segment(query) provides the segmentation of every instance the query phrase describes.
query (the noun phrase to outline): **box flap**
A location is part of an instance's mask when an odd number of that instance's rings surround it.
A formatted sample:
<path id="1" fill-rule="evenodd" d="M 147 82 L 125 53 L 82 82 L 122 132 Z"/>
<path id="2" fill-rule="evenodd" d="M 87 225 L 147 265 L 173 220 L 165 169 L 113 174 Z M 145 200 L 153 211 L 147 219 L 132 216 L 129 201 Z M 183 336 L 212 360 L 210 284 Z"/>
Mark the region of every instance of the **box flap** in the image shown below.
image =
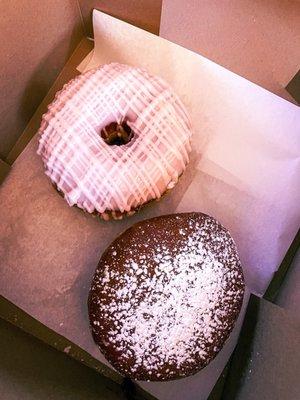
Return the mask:
<path id="1" fill-rule="evenodd" d="M 212 0 L 208 1 L 186 0 L 183 7 L 182 0 L 164 0 L 162 10 L 160 36 L 193 50 L 288 100 L 293 102 L 293 99 L 285 89 L 286 85 L 299 69 L 300 49 L 299 43 L 300 39 L 300 1 L 294 1 L 281 2 L 277 0 L 259 1 L 224 1 Z"/>
<path id="2" fill-rule="evenodd" d="M 1 61 L 0 68 L 0 157 L 5 159 L 23 131 L 33 114 L 83 35 L 81 20 L 75 2 L 69 1 L 54 0 L 50 2 L 44 1 L 28 0 L 23 2 L 15 1 L 9 1 L 1 2 L 1 18 L 0 25 L 1 33 L 0 56 Z"/>
<path id="3" fill-rule="evenodd" d="M 95 371 L 87 367 L 64 354 L 46 345 L 37 339 L 0 318 L 0 344 L 1 352 L 0 375 L 1 398 L 7 400 L 37 400 L 41 399 L 46 400 L 65 400 L 69 399 L 76 400 L 94 400 L 98 399 L 117 400 L 123 397 L 121 387 L 115 383 L 102 376 Z"/>
<path id="4" fill-rule="evenodd" d="M 89 37 L 93 37 L 92 18 L 92 13 L 93 9 L 97 9 L 148 31 L 153 33 L 158 34 L 159 30 L 161 12 L 162 0 L 117 0 L 112 1 L 108 0 L 78 0 L 85 26 L 86 33 Z"/>
<path id="5" fill-rule="evenodd" d="M 246 400 L 295 399 L 299 398 L 300 388 L 299 374 L 300 368 L 300 331 L 294 323 L 293 316 L 281 308 L 265 300 L 251 296 L 240 338 L 232 360 L 221 400 Z"/>

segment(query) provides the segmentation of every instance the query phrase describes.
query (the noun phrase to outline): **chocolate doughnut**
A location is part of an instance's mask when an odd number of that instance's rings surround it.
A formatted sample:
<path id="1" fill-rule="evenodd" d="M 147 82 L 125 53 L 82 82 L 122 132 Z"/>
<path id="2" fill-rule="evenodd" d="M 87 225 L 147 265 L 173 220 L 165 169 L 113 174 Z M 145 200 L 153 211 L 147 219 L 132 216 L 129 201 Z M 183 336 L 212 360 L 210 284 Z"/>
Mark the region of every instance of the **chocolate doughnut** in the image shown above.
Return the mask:
<path id="1" fill-rule="evenodd" d="M 244 280 L 240 261 L 235 243 L 227 230 L 213 218 L 201 213 L 185 213 L 162 216 L 137 223 L 120 235 L 107 249 L 102 256 L 93 279 L 88 304 L 90 323 L 94 339 L 109 362 L 124 376 L 138 380 L 164 381 L 192 375 L 207 365 L 221 349 L 233 328 L 242 304 L 244 291 Z"/>

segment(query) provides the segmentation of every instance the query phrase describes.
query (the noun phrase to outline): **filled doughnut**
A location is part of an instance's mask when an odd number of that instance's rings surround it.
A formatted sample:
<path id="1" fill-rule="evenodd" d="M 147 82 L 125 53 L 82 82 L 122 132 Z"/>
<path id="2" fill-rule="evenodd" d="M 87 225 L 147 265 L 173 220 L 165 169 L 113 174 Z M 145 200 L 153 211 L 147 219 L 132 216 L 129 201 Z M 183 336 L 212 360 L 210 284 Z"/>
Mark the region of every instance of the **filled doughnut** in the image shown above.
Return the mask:
<path id="1" fill-rule="evenodd" d="M 244 279 L 236 246 L 228 231 L 212 217 L 199 213 L 186 213 L 158 217 L 137 223 L 122 234 L 109 246 L 102 256 L 93 279 L 88 302 L 90 324 L 94 340 L 110 363 L 124 376 L 137 380 L 164 381 L 188 376 L 194 374 L 208 364 L 222 348 L 232 330 L 241 308 L 244 292 Z"/>

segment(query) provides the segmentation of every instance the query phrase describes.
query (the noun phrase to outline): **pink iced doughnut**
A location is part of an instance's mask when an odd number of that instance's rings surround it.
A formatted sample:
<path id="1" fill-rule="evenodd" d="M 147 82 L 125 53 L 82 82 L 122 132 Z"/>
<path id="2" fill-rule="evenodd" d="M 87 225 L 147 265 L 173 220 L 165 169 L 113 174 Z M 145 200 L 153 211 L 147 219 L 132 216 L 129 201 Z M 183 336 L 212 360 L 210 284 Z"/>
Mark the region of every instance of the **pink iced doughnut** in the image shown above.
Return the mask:
<path id="1" fill-rule="evenodd" d="M 178 97 L 164 80 L 142 69 L 116 63 L 111 63 L 87 72 L 70 81 L 56 96 L 43 117 L 39 132 L 40 136 L 38 152 L 41 156 L 45 167 L 45 171 L 53 183 L 62 194 L 70 206 L 76 205 L 88 212 L 100 214 L 103 219 L 120 218 L 125 214 L 130 214 L 147 202 L 160 198 L 163 193 L 174 187 L 189 161 L 188 154 L 190 150 L 191 126 L 185 108 Z"/>

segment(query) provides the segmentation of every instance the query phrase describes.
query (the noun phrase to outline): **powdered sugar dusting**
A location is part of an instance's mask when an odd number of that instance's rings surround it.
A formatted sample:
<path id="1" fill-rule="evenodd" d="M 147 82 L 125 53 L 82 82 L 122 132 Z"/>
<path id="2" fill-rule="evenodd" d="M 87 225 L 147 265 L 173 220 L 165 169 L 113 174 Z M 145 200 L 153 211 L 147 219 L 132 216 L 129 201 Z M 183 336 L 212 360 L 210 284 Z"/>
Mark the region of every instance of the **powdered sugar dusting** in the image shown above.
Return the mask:
<path id="1" fill-rule="evenodd" d="M 183 214 L 179 220 L 170 215 L 171 220 L 162 225 L 162 232 L 172 230 L 169 235 L 152 235 L 151 221 L 137 225 L 128 244 L 125 258 L 117 243 L 109 253 L 109 263 L 100 266 L 94 279 L 91 298 L 97 306 L 93 308 L 92 329 L 104 339 L 101 346 L 107 356 L 112 349 L 118 354 L 115 364 L 124 374 L 144 379 L 169 379 L 187 375 L 204 366 L 219 350 L 233 325 L 240 305 L 243 294 L 243 278 L 234 242 L 227 231 L 212 218 L 199 213 L 197 219 L 189 214 Z M 122 268 L 118 268 L 121 258 Z"/>

